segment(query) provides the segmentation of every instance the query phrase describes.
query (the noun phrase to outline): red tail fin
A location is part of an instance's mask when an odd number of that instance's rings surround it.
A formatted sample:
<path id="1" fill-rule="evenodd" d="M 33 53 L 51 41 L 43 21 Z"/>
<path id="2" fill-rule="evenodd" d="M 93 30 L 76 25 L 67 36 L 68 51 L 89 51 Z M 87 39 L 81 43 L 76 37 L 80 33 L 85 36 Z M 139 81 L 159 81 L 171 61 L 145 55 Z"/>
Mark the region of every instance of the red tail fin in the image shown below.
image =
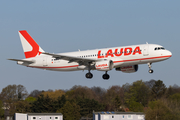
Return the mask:
<path id="1" fill-rule="evenodd" d="M 19 31 L 19 34 L 23 48 L 26 59 L 27 58 L 35 57 L 39 55 L 43 52 L 44 52 L 41 48 L 34 40 L 27 32 L 26 30 L 21 30 L 23 31 Z"/>

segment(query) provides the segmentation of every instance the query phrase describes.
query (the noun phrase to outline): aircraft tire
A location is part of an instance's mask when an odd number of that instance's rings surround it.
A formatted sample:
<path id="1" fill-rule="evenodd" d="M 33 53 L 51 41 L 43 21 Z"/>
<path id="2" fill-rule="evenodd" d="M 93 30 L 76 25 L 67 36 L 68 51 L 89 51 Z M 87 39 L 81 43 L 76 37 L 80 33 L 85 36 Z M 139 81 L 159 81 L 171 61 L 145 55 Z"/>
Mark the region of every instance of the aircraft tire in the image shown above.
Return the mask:
<path id="1" fill-rule="evenodd" d="M 150 68 L 149 73 L 153 73 L 153 70 L 151 69 Z"/>
<path id="2" fill-rule="evenodd" d="M 86 78 L 91 79 L 93 76 L 93 74 L 89 72 L 90 73 L 86 73 Z"/>
<path id="3" fill-rule="evenodd" d="M 102 76 L 104 80 L 107 80 L 111 77 L 107 74 L 105 74 Z"/>

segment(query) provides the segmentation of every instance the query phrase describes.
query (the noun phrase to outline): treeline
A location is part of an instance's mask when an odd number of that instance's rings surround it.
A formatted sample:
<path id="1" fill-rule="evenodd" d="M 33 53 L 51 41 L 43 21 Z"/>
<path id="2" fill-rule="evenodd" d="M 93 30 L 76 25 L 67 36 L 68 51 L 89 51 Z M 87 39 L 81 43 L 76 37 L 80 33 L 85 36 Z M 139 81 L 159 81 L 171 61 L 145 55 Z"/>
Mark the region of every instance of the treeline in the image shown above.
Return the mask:
<path id="1" fill-rule="evenodd" d="M 78 120 L 82 117 L 92 117 L 92 111 L 104 111 L 139 112 L 144 112 L 146 115 L 146 120 L 154 120 L 152 119 L 161 120 L 176 120 L 180 119 L 180 87 L 176 85 L 167 87 L 165 85 L 162 80 L 154 80 L 146 81 L 138 80 L 131 84 L 127 83 L 121 86 L 112 86 L 108 88 L 110 89 L 106 89 L 99 87 L 95 87 L 89 88 L 85 86 L 74 86 L 68 90 L 61 90 L 61 89 L 53 91 L 53 90 L 44 91 L 34 90 L 29 94 L 24 86 L 20 85 L 9 85 L 2 89 L 0 96 L 0 117 L 4 119 L 4 113 L 5 109 L 9 111 L 9 114 L 14 115 L 14 113 L 58 113 L 62 113 L 64 120 Z"/>

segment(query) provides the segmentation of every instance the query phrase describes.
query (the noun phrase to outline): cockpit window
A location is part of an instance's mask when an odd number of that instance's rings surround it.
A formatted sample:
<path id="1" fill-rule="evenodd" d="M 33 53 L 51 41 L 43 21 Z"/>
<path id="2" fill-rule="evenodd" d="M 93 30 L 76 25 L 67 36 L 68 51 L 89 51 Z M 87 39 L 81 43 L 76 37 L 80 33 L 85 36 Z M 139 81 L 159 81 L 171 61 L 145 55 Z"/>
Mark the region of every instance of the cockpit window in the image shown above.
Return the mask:
<path id="1" fill-rule="evenodd" d="M 165 48 L 161 47 L 157 47 L 153 50 L 165 50 Z"/>
<path id="2" fill-rule="evenodd" d="M 161 47 L 162 50 L 165 50 L 165 48 Z"/>

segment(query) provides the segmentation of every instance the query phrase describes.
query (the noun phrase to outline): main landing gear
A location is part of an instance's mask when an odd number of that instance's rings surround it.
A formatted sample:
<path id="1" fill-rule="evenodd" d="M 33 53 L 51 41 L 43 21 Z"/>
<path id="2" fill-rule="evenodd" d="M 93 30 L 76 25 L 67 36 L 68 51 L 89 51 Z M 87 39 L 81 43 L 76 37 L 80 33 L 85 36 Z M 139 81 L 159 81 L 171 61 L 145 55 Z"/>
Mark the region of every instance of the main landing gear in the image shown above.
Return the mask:
<path id="1" fill-rule="evenodd" d="M 88 74 L 87 72 L 85 76 L 86 76 L 86 78 L 90 79 L 94 76 L 93 75 L 89 70 Z M 107 74 L 107 70 L 106 73 L 101 77 L 105 80 L 107 80 L 111 77 Z"/>
<path id="2" fill-rule="evenodd" d="M 90 71 L 91 69 L 90 64 L 89 62 L 88 71 L 90 72 L 86 73 L 85 77 L 86 75 L 86 78 L 90 79 L 94 76 L 93 75 Z"/>
<path id="3" fill-rule="evenodd" d="M 86 78 L 90 79 L 94 76 L 93 75 L 90 71 L 87 73 L 86 74 Z"/>
<path id="4" fill-rule="evenodd" d="M 149 72 L 148 70 L 149 73 L 153 73 L 153 69 L 152 71 L 151 66 L 152 68 L 151 64 L 153 63 L 147 63 L 149 68 Z"/>
<path id="5" fill-rule="evenodd" d="M 107 74 L 107 70 L 106 73 L 101 77 L 105 80 L 107 80 L 111 77 Z"/>
<path id="6" fill-rule="evenodd" d="M 88 73 L 86 73 L 85 77 L 86 75 L 86 78 L 90 79 L 94 76 L 93 75 L 90 71 L 91 69 L 90 62 L 88 68 Z M 111 77 L 107 74 L 107 70 L 104 75 L 103 73 L 102 79 L 103 78 L 105 80 L 107 80 Z"/>

